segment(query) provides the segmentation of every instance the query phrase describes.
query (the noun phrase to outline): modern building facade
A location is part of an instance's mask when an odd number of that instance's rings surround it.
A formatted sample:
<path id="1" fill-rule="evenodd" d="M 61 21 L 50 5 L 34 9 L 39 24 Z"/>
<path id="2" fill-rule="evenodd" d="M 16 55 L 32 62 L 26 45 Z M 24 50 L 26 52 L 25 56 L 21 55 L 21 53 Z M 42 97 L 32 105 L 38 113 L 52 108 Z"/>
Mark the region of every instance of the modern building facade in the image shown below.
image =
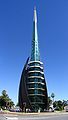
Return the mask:
<path id="1" fill-rule="evenodd" d="M 19 90 L 19 105 L 22 110 L 25 111 L 25 109 L 29 109 L 34 112 L 37 112 L 38 110 L 43 111 L 46 109 L 47 109 L 48 103 L 48 99 L 47 90 L 46 83 L 44 75 L 43 63 L 40 60 L 40 54 L 38 44 L 38 40 L 37 25 L 37 20 L 36 7 L 34 10 L 33 26 L 33 33 L 32 46 L 31 55 L 27 60 L 23 70 L 22 73 L 20 81 Z"/>

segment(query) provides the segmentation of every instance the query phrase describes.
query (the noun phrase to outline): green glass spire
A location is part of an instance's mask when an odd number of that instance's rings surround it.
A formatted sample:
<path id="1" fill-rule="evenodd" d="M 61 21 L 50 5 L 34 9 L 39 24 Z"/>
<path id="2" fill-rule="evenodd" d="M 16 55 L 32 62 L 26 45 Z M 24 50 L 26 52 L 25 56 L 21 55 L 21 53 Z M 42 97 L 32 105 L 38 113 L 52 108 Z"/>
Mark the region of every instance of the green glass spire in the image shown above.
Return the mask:
<path id="1" fill-rule="evenodd" d="M 21 75 L 19 90 L 19 105 L 23 112 L 24 111 L 25 113 L 26 109 L 27 109 L 31 111 L 32 112 L 38 112 L 39 109 L 42 113 L 45 109 L 46 111 L 48 107 L 48 99 L 47 88 L 45 79 L 44 74 L 43 64 L 40 60 L 40 57 L 38 44 L 38 40 L 37 25 L 37 19 L 36 8 L 34 8 L 34 12 L 33 25 L 33 32 L 32 47 L 31 55 L 27 60 Z"/>
<path id="2" fill-rule="evenodd" d="M 37 26 L 37 18 L 36 7 L 34 8 L 34 12 L 33 25 L 33 33 L 32 46 L 31 57 L 31 61 L 39 61 L 40 59 L 39 50 L 38 43 L 38 39 Z"/>

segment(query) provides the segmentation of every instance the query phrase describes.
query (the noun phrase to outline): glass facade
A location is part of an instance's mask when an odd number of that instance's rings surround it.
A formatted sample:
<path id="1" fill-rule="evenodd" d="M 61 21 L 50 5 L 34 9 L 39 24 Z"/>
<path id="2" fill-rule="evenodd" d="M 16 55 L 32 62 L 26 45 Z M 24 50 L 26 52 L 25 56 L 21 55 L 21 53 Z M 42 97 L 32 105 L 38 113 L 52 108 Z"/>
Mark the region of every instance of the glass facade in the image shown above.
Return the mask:
<path id="1" fill-rule="evenodd" d="M 36 9 L 34 9 L 34 13 L 33 28 L 33 33 L 32 46 L 31 55 L 29 61 L 28 59 L 24 67 L 21 77 L 19 91 L 19 105 L 22 109 L 23 111 L 24 109 L 24 102 L 25 104 L 25 108 L 29 109 L 34 112 L 38 112 L 39 108 L 42 111 L 44 111 L 44 109 L 47 109 L 48 102 L 46 101 L 48 100 L 47 89 L 44 75 L 43 64 L 40 60 L 40 56 L 38 44 L 38 40 L 37 25 L 37 20 Z"/>

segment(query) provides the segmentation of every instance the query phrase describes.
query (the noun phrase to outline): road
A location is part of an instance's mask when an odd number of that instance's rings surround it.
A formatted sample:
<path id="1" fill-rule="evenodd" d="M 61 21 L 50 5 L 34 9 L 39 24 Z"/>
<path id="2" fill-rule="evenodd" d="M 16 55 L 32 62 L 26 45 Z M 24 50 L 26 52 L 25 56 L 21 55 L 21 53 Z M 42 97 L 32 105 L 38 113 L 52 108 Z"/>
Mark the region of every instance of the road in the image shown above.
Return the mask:
<path id="1" fill-rule="evenodd" d="M 29 115 L 31 114 L 27 115 L 16 115 L 4 114 L 0 114 L 0 120 L 68 120 L 68 114 L 52 114 L 48 115 L 42 114 L 43 115 L 37 114 L 39 115 Z"/>

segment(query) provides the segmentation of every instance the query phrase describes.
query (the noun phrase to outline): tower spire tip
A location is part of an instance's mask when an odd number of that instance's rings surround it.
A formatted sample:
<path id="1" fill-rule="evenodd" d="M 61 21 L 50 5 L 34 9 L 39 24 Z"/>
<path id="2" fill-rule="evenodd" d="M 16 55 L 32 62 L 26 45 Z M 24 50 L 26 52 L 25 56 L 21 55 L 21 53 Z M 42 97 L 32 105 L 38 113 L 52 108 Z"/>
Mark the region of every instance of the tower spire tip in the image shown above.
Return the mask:
<path id="1" fill-rule="evenodd" d="M 36 10 L 36 6 L 34 6 L 34 10 Z"/>
<path id="2" fill-rule="evenodd" d="M 34 6 L 34 21 L 37 22 L 37 17 L 36 10 L 36 6 Z"/>

